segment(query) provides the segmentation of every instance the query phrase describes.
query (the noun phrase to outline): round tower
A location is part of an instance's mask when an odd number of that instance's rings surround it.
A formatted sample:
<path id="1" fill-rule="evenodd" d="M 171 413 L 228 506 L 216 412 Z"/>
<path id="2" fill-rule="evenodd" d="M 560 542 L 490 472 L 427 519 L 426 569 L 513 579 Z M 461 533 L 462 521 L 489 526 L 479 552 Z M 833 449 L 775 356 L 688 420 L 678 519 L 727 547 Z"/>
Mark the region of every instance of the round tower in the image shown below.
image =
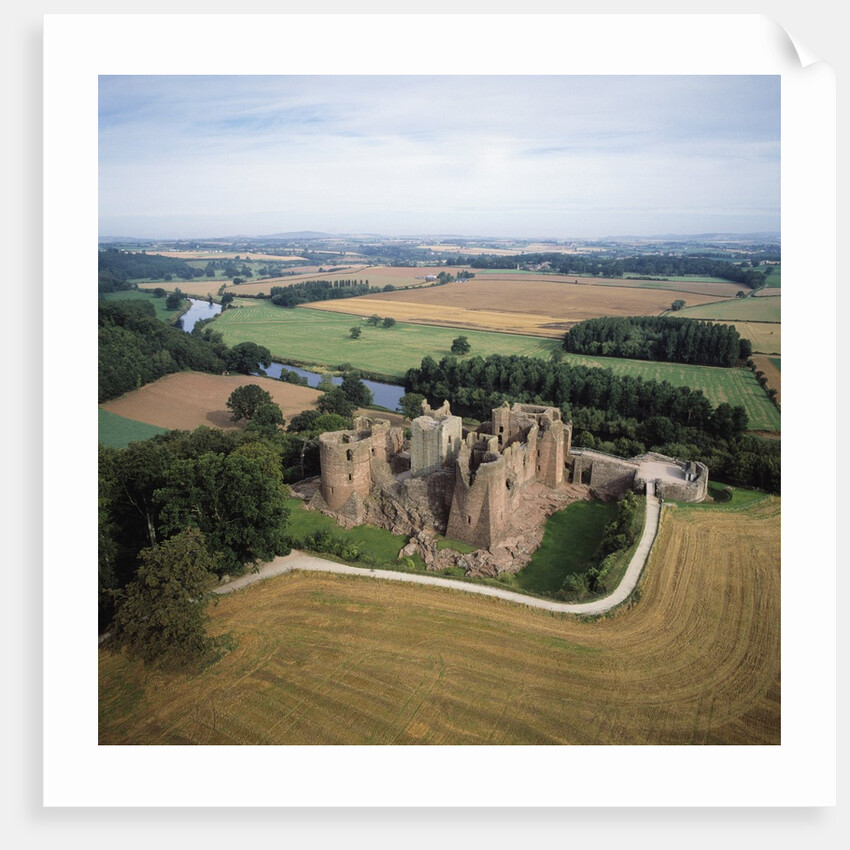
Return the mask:
<path id="1" fill-rule="evenodd" d="M 326 432 L 319 437 L 322 495 L 329 508 L 335 511 L 340 509 L 355 492 L 364 500 L 369 496 L 371 481 L 372 436 L 370 431 L 352 431 Z"/>

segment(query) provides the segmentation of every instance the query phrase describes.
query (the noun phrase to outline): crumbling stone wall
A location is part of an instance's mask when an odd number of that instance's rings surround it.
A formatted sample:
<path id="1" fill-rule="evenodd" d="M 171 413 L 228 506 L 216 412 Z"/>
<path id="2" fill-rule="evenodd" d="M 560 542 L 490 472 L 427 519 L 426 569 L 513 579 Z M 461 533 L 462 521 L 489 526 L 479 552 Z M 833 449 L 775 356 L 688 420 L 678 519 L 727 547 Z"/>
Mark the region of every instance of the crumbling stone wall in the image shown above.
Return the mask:
<path id="1" fill-rule="evenodd" d="M 577 483 L 587 483 L 591 488 L 614 493 L 624 493 L 630 489 L 634 489 L 639 466 L 635 461 L 623 459 L 583 449 L 580 454 L 573 455 L 572 462 L 572 482 Z"/>
<path id="2" fill-rule="evenodd" d="M 319 440 L 320 463 L 322 472 L 322 495 L 330 510 L 339 510 L 355 492 L 363 499 L 368 497 L 371 487 L 372 436 L 370 431 L 352 431 L 330 432 L 320 435 Z"/>
<path id="3" fill-rule="evenodd" d="M 411 476 L 425 475 L 453 464 L 459 450 L 462 438 L 462 419 L 451 414 L 448 401 L 436 410 L 432 410 L 426 401 L 423 401 L 421 416 L 414 419 L 411 424 L 410 459 Z"/>
<path id="4" fill-rule="evenodd" d="M 403 445 L 403 429 L 393 426 L 386 420 L 374 420 L 364 417 L 357 417 L 352 430 L 326 433 L 319 436 L 319 448 L 322 484 L 321 495 L 330 510 L 339 512 L 356 494 L 357 498 L 349 506 L 350 515 L 355 504 L 354 514 L 361 514 L 360 506 L 368 498 L 374 481 L 393 478 L 391 462 Z"/>
<path id="5" fill-rule="evenodd" d="M 489 548 L 500 539 L 508 520 L 508 489 L 506 485 L 506 465 L 504 455 L 480 447 L 471 448 L 468 444 L 463 444 L 457 458 L 453 498 L 446 532 L 447 536 L 481 548 Z"/>
<path id="6" fill-rule="evenodd" d="M 505 405 L 493 411 L 491 421 L 463 438 L 460 418 L 452 415 L 447 401 L 435 411 L 425 401 L 422 416 L 413 420 L 409 453 L 405 449 L 403 431 L 384 420 L 357 418 L 354 429 L 320 436 L 321 486 L 311 498 L 310 507 L 331 512 L 349 524 L 372 522 L 402 534 L 430 529 L 491 552 L 521 528 L 522 518 L 516 515 L 526 495 L 539 488 L 556 496 L 570 489 L 571 481 L 608 494 L 622 494 L 631 488 L 644 493 L 648 478 L 659 481 L 657 492 L 663 498 L 699 502 L 707 494 L 708 470 L 704 465 L 650 454 L 629 460 L 590 450 L 571 451 L 572 423 L 563 423 L 558 409 L 537 405 Z"/>

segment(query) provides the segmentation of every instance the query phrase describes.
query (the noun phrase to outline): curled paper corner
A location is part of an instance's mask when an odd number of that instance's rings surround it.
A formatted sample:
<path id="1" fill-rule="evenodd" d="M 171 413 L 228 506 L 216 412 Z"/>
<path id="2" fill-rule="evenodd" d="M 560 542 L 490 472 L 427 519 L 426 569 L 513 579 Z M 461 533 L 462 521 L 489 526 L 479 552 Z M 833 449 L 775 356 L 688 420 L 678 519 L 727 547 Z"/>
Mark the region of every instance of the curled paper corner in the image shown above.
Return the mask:
<path id="1" fill-rule="evenodd" d="M 784 50 L 786 53 L 786 58 L 791 59 L 803 69 L 807 68 L 823 61 L 819 56 L 810 50 L 796 37 L 790 33 L 776 20 L 766 16 L 767 18 L 776 29 L 780 38 L 784 43 Z"/>

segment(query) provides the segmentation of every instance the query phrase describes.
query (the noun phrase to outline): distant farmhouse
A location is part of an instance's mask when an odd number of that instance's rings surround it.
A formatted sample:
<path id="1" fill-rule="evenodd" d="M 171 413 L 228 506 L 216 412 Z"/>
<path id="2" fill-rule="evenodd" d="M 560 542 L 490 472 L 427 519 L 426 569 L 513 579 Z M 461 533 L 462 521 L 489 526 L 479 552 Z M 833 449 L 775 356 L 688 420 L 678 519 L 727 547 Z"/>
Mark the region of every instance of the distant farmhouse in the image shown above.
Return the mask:
<path id="1" fill-rule="evenodd" d="M 558 408 L 527 404 L 504 405 L 492 411 L 491 421 L 464 433 L 461 418 L 451 413 L 448 401 L 435 410 L 425 401 L 422 405 L 422 415 L 412 421 L 409 441 L 405 441 L 404 430 L 383 419 L 356 418 L 352 430 L 324 433 L 320 438 L 321 481 L 309 500 L 310 507 L 334 515 L 348 526 L 367 522 L 414 536 L 436 532 L 480 549 L 494 551 L 522 537 L 527 524 L 594 490 L 601 495 L 621 495 L 630 489 L 643 494 L 648 490 L 663 498 L 694 502 L 702 500 L 707 493 L 708 469 L 703 463 L 683 462 L 652 453 L 628 460 L 599 452 L 572 448 L 572 423 L 563 421 Z"/>

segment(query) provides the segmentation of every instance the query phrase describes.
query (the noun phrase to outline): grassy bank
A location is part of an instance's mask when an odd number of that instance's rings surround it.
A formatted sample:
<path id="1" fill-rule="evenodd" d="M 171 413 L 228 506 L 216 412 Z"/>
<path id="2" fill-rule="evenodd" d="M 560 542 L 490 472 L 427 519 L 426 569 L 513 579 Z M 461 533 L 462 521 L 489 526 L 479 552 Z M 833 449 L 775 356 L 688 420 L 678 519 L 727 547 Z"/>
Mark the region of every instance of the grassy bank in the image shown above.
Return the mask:
<path id="1" fill-rule="evenodd" d="M 124 448 L 132 441 L 142 441 L 162 433 L 166 433 L 167 429 L 123 417 L 98 407 L 98 442 L 103 445 L 116 448 Z"/>

